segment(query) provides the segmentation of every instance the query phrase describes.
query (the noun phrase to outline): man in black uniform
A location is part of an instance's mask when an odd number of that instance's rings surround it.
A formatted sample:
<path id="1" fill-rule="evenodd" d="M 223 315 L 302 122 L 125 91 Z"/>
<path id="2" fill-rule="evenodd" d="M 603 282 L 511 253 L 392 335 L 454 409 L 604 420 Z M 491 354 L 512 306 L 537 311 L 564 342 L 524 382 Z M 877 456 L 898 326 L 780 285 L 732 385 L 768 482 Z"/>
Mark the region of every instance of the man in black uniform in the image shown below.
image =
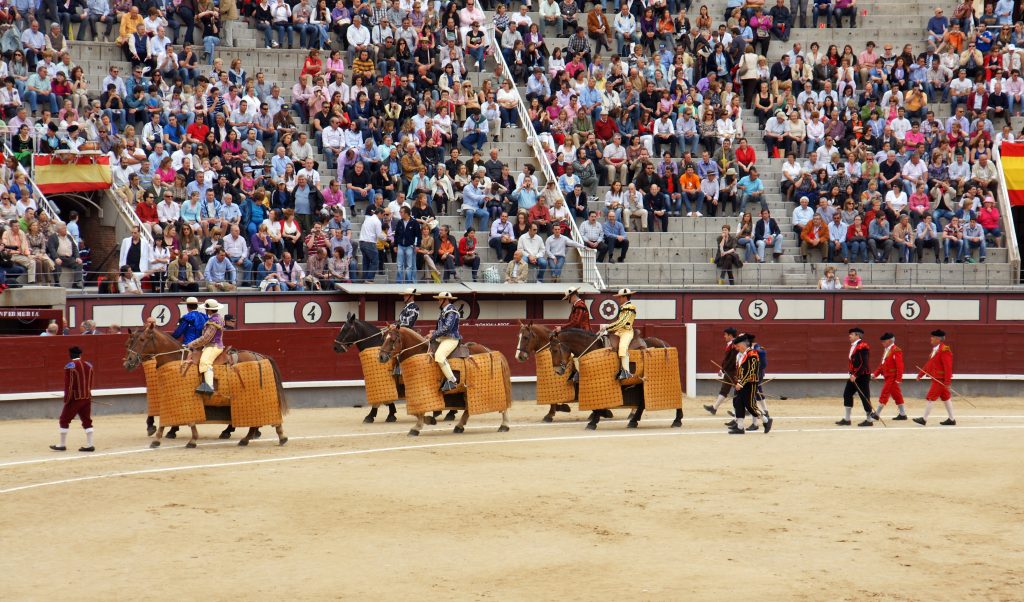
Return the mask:
<path id="1" fill-rule="evenodd" d="M 835 423 L 841 426 L 847 426 L 851 424 L 851 416 L 854 394 L 859 395 L 866 414 L 865 420 L 859 423 L 858 426 L 873 426 L 871 416 L 872 410 L 870 395 L 870 383 L 871 373 L 869 353 L 869 346 L 863 339 L 864 331 L 858 327 L 849 329 L 849 338 L 851 345 L 848 356 L 849 362 L 849 377 L 844 390 L 844 418 Z"/>
<path id="2" fill-rule="evenodd" d="M 731 327 L 726 327 L 723 332 L 725 347 L 724 356 L 719 367 L 719 378 L 722 382 L 718 396 L 713 405 L 703 405 L 704 409 L 712 415 L 716 414 L 719 407 L 728 397 L 734 389 L 735 382 L 736 362 L 736 350 L 733 344 L 733 340 L 737 335 L 736 329 Z"/>
<path id="3" fill-rule="evenodd" d="M 736 352 L 733 362 L 736 367 L 733 402 L 735 420 L 727 424 L 729 434 L 745 434 L 744 422 L 747 411 L 755 418 L 760 415 L 756 402 L 760 371 L 760 360 L 756 351 L 750 348 L 750 344 L 754 338 L 751 334 L 742 334 L 733 340 Z M 766 425 L 766 432 L 770 431 L 770 425 Z"/>
<path id="4" fill-rule="evenodd" d="M 401 311 L 397 319 L 397 326 L 413 329 L 420 315 L 420 308 L 414 301 L 417 290 L 414 288 L 408 288 L 403 291 L 403 300 L 406 304 Z"/>

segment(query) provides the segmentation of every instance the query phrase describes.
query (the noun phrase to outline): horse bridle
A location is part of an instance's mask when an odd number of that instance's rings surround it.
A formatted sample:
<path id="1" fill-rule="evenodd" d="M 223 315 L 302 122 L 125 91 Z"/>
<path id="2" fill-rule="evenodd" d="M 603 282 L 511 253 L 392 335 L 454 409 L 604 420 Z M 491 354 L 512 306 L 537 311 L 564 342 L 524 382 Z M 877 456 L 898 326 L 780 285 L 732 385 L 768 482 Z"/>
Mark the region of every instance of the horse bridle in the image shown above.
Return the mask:
<path id="1" fill-rule="evenodd" d="M 531 328 L 527 327 L 526 328 L 528 335 L 525 337 L 521 335 L 518 340 L 517 343 L 516 355 L 522 354 L 528 356 L 530 352 L 526 349 L 523 349 L 522 346 L 527 338 L 531 339 L 536 336 Z M 551 346 L 551 340 L 550 340 L 542 346 L 536 349 L 533 353 L 539 353 Z M 552 338 L 553 341 L 554 334 Z"/>
<path id="2" fill-rule="evenodd" d="M 373 334 L 358 340 L 349 342 L 343 341 L 338 340 L 338 338 L 335 339 L 335 343 L 339 345 L 342 349 L 342 353 L 347 352 L 349 347 L 373 338 L 377 336 L 382 335 L 388 328 L 383 328 Z M 339 337 L 341 337 L 341 333 L 339 332 Z"/>
<path id="3" fill-rule="evenodd" d="M 132 369 L 136 368 L 147 360 L 166 355 L 181 353 L 183 359 L 188 350 L 185 346 L 180 349 L 165 352 L 155 353 L 141 353 L 135 350 L 133 346 L 126 349 L 126 358 L 128 366 Z M 147 337 L 153 337 L 152 331 L 140 336 L 136 343 L 142 340 L 142 336 Z M 149 343 L 149 339 L 147 338 L 143 344 L 143 346 Z"/>
<path id="4" fill-rule="evenodd" d="M 414 349 L 425 344 L 429 344 L 430 340 L 428 339 L 407 348 L 404 347 L 396 352 L 393 350 L 387 353 L 388 361 L 393 357 L 398 361 L 399 356 L 405 351 Z M 384 344 L 392 331 L 391 329 L 385 328 L 381 332 L 387 331 L 389 333 L 384 335 L 382 342 L 380 354 L 384 354 Z M 398 328 L 393 329 L 398 340 L 396 344 L 401 343 L 401 336 Z"/>

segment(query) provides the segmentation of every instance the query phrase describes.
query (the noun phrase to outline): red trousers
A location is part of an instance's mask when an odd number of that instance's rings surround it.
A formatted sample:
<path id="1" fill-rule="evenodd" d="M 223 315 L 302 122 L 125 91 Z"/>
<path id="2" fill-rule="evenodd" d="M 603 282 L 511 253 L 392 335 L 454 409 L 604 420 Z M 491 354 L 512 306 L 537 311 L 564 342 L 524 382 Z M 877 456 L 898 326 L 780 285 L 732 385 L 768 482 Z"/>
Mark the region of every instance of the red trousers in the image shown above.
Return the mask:
<path id="1" fill-rule="evenodd" d="M 897 405 L 903 405 L 904 401 L 900 383 L 893 379 L 885 379 L 881 392 L 879 400 L 880 404 L 885 405 L 891 397 L 895 401 Z"/>
<path id="2" fill-rule="evenodd" d="M 65 429 L 69 428 L 71 422 L 75 416 L 79 417 L 84 429 L 92 428 L 91 411 L 91 399 L 84 400 L 75 400 L 65 403 L 59 418 L 59 424 L 60 428 Z"/>
<path id="3" fill-rule="evenodd" d="M 943 401 L 948 401 L 951 397 L 950 390 L 946 384 L 933 380 L 931 385 L 926 395 L 926 400 L 931 401 L 939 399 Z"/>

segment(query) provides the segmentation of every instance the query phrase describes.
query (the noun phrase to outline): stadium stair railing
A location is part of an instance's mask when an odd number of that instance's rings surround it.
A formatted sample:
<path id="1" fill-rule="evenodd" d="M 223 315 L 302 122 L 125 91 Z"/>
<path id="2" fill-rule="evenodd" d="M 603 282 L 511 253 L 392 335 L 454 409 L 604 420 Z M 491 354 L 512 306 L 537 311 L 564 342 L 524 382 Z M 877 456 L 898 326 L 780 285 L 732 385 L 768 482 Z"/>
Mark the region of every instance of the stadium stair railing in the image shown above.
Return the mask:
<path id="1" fill-rule="evenodd" d="M 997 168 L 999 189 L 998 200 L 1001 215 L 1004 221 L 1006 234 L 1004 238 L 1008 254 L 1008 260 L 1016 283 L 1020 282 L 1021 259 L 1016 230 L 1012 213 L 1012 206 L 1010 202 L 1007 183 L 1001 159 L 1000 145 L 993 146 L 993 159 Z"/>

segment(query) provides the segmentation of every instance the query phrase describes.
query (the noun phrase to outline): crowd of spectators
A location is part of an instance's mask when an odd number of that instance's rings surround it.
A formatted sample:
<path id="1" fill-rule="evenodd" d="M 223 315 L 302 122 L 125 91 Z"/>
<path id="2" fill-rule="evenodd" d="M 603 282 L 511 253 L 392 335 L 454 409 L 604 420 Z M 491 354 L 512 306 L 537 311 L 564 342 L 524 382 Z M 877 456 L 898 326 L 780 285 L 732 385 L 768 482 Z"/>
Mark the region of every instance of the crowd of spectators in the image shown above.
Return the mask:
<path id="1" fill-rule="evenodd" d="M 117 193 L 133 206 L 142 226 L 121 244 L 118 286 L 124 290 L 259 287 L 265 290 L 302 290 L 355 280 L 372 282 L 393 262 L 398 283 L 466 277 L 505 280 L 560 278 L 568 246 L 594 250 L 600 261 L 624 261 L 631 231 L 668 231 L 669 217 L 741 216 L 737 227 L 724 232 L 714 256 L 729 282 L 744 261 L 780 261 L 787 238 L 798 239 L 804 260 L 817 249 L 828 262 L 921 261 L 928 249 L 950 261 L 984 261 L 986 248 L 1003 243 L 991 146 L 1014 138 L 1009 119 L 1024 107 L 1024 81 L 1020 77 L 1024 24 L 1014 24 L 1003 0 L 976 16 L 969 1 L 956 6 L 952 20 L 937 8 L 922 49 L 869 42 L 862 48 L 795 44 L 769 64 L 768 47 L 786 42 L 796 25 L 856 26 L 856 0 L 795 3 L 730 0 L 721 19 L 687 2 L 623 2 L 609 12 L 599 3 L 540 0 L 537 22 L 524 2 L 517 11 L 498 3 L 379 0 L 335 5 L 301 1 L 140 3 L 93 0 L 30 11 L 8 6 L 0 47 L 9 61 L 0 64 L 0 98 L 16 157 L 23 157 L 36 137 L 43 151 L 95 149 L 109 156 Z M 297 82 L 278 82 L 216 52 L 230 44 L 227 23 L 259 29 L 266 46 L 306 48 Z M 96 89 L 73 63 L 72 25 L 82 33 L 112 35 L 115 27 L 131 72 L 123 75 L 116 62 Z M 557 180 L 543 183 L 531 165 L 518 169 L 502 159 L 498 130 L 517 127 L 529 120 Z M 791 232 L 772 218 L 753 137 L 763 137 L 769 157 L 784 158 L 780 188 L 793 207 Z M 505 267 L 481 269 L 477 230 Z M 511 81 L 500 66 L 478 78 L 495 46 L 510 69 Z M 438 218 L 461 216 L 460 237 Z M 521 115 L 515 86 L 524 87 L 528 110 Z M 192 53 L 199 28 L 205 57 Z M 578 224 L 582 246 L 567 234 Z"/>

